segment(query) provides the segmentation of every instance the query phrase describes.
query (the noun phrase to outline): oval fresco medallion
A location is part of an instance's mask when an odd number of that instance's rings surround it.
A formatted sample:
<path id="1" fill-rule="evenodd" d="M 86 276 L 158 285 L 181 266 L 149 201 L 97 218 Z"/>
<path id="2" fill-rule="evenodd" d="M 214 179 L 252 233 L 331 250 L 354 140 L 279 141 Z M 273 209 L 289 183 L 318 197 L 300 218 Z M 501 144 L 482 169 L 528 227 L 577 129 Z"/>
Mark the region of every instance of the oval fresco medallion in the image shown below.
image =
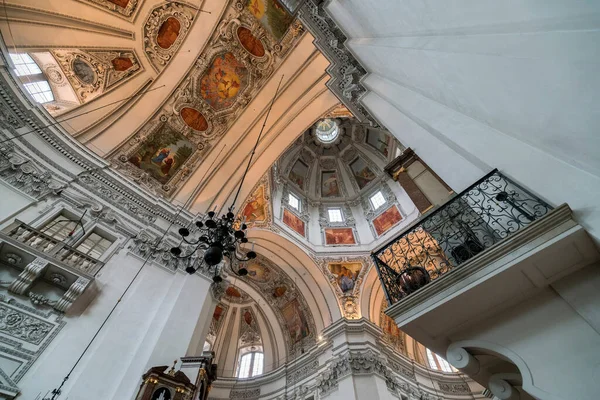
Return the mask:
<path id="1" fill-rule="evenodd" d="M 133 65 L 133 61 L 128 57 L 115 57 L 111 62 L 115 70 L 120 72 L 125 71 L 132 67 Z"/>
<path id="2" fill-rule="evenodd" d="M 187 126 L 197 131 L 204 131 L 208 129 L 208 123 L 205 117 L 198 110 L 189 107 L 185 107 L 180 110 L 180 115 Z"/>
<path id="3" fill-rule="evenodd" d="M 226 295 L 231 296 L 229 297 L 241 298 L 241 293 L 235 287 L 231 286 L 229 286 L 226 290 Z"/>
<path id="4" fill-rule="evenodd" d="M 251 325 L 252 323 L 252 314 L 248 311 L 247 310 L 244 314 L 244 319 L 247 325 Z"/>
<path id="5" fill-rule="evenodd" d="M 94 84 L 96 77 L 94 70 L 90 64 L 79 57 L 76 57 L 72 64 L 73 73 L 83 84 L 90 85 Z"/>
<path id="6" fill-rule="evenodd" d="M 164 49 L 169 49 L 174 43 L 180 34 L 181 24 L 178 19 L 173 17 L 168 17 L 163 23 L 159 29 L 157 37 L 157 42 L 160 47 Z"/>
<path id="7" fill-rule="evenodd" d="M 265 50 L 263 45 L 260 39 L 256 38 L 249 29 L 241 26 L 237 30 L 237 35 L 240 42 L 243 47 L 247 51 L 252 55 L 259 58 L 265 56 Z"/>

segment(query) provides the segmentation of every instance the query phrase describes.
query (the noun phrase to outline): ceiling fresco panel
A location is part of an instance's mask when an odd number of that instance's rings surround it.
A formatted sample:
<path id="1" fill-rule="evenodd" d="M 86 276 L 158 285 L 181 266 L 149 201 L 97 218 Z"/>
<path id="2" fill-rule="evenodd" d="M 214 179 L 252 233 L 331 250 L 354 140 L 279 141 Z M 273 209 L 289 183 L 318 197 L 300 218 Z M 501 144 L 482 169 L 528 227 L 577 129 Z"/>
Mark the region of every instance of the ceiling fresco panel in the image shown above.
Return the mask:
<path id="1" fill-rule="evenodd" d="M 244 64 L 240 63 L 231 52 L 228 52 L 215 56 L 209 68 L 201 80 L 200 95 L 215 111 L 219 111 L 231 107 L 235 102 L 237 95 L 242 92 L 247 87 L 248 79 L 248 71 Z"/>
<path id="2" fill-rule="evenodd" d="M 137 56 L 133 50 L 117 49 L 50 49 L 49 51 L 57 62 L 65 76 L 71 85 L 80 103 L 85 103 L 110 90 L 143 71 Z"/>
<path id="3" fill-rule="evenodd" d="M 159 46 L 164 49 L 169 49 L 175 42 L 179 36 L 181 29 L 181 24 L 178 19 L 173 17 L 169 17 L 163 22 L 158 31 L 157 35 L 156 40 Z"/>
<path id="4" fill-rule="evenodd" d="M 245 27 L 241 26 L 237 29 L 237 36 L 243 48 L 247 51 L 252 55 L 259 58 L 263 57 L 265 54 L 265 50 L 261 40 L 256 37 L 252 34 L 251 30 Z"/>
<path id="5" fill-rule="evenodd" d="M 293 18 L 281 4 L 276 0 L 248 0 L 247 4 L 247 8 L 252 14 L 261 24 L 276 40 L 280 40 L 283 38 L 293 21 Z"/>
<path id="6" fill-rule="evenodd" d="M 162 71 L 171 60 L 181 46 L 191 27 L 197 11 L 192 7 L 182 3 L 174 2 L 168 2 L 160 5 L 152 10 L 146 20 L 143 27 L 144 49 L 146 55 L 156 72 Z"/>
<path id="7" fill-rule="evenodd" d="M 289 354 L 300 354 L 303 348 L 309 348 L 316 340 L 316 329 L 313 315 L 304 297 L 294 281 L 278 266 L 269 259 L 259 254 L 248 267 L 251 272 L 246 276 L 238 278 L 248 284 L 258 292 L 263 294 L 263 299 L 273 310 L 280 325 L 286 333 L 284 336 Z"/>
<path id="8" fill-rule="evenodd" d="M 299 22 L 293 22 L 282 38 L 278 41 L 246 7 L 246 1 L 239 0 L 231 2 L 202 53 L 191 70 L 151 119 L 111 154 L 115 167 L 146 189 L 161 197 L 171 198 L 216 145 L 236 119 L 259 94 L 263 87 L 280 65 L 285 57 L 299 42 L 304 32 Z M 169 3 L 160 6 L 153 10 L 145 25 L 145 53 L 158 71 L 169 62 L 183 38 L 193 18 L 192 10 L 177 3 Z M 174 174 L 168 173 L 168 181 L 135 166 L 129 161 L 144 141 L 149 140 L 154 132 L 162 125 L 179 132 L 193 145 L 194 152 Z M 181 31 L 171 48 L 165 50 L 157 43 L 160 27 L 170 17 L 177 18 L 181 23 Z M 255 222 L 262 223 L 260 215 Z"/>

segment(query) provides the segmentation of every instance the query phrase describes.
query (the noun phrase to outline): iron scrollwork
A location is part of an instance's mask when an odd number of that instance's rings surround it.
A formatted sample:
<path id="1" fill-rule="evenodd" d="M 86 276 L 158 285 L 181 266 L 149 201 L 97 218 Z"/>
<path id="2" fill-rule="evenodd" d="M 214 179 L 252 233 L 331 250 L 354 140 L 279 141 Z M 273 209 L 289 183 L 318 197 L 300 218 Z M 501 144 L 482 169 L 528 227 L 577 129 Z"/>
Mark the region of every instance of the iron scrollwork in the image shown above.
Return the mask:
<path id="1" fill-rule="evenodd" d="M 450 272 L 457 267 L 547 214 L 553 208 L 495 170 L 494 170 L 404 232 L 400 235 L 372 254 L 373 259 L 390 305 L 394 304 L 426 284 Z"/>

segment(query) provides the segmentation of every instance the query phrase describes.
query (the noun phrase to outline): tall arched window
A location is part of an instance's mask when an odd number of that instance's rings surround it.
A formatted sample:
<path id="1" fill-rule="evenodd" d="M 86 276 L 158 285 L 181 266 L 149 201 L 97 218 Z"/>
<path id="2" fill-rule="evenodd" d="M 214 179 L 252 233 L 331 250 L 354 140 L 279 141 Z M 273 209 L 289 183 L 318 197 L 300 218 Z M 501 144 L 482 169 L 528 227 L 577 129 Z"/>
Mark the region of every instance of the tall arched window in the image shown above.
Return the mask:
<path id="1" fill-rule="evenodd" d="M 445 372 L 454 372 L 456 371 L 446 360 L 434 353 L 430 350 L 426 348 L 428 362 L 429 366 L 433 369 L 438 370 Z"/>
<path id="2" fill-rule="evenodd" d="M 264 353 L 254 346 L 250 349 L 240 351 L 240 360 L 239 358 L 237 377 L 240 378 L 247 378 L 257 376 L 263 374 L 264 362 Z"/>
<path id="3" fill-rule="evenodd" d="M 25 53 L 20 53 L 18 54 L 10 54 L 11 59 L 15 67 L 14 70 L 16 75 L 19 77 L 25 88 L 37 103 L 46 103 L 54 100 L 54 96 L 49 84 L 41 70 L 29 54 Z"/>

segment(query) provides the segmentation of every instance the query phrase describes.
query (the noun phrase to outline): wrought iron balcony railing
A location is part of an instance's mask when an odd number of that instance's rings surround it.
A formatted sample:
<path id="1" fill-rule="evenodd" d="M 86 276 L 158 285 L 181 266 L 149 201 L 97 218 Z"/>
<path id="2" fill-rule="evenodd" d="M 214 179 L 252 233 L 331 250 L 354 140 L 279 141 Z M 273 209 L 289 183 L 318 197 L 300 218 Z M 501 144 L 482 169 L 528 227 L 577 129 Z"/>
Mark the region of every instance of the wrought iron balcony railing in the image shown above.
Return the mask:
<path id="1" fill-rule="evenodd" d="M 372 254 L 375 265 L 390 306 L 394 304 L 430 282 L 441 277 L 495 245 L 499 242 L 547 214 L 553 208 L 498 172 L 494 170 L 446 203 L 430 213 Z"/>
<path id="2" fill-rule="evenodd" d="M 94 276 L 102 267 L 104 263 L 51 236 L 20 221 L 16 221 L 20 224 L 9 232 L 7 236 L 19 242 L 23 243 L 36 250 L 42 252 L 68 266 L 92 276 Z"/>

